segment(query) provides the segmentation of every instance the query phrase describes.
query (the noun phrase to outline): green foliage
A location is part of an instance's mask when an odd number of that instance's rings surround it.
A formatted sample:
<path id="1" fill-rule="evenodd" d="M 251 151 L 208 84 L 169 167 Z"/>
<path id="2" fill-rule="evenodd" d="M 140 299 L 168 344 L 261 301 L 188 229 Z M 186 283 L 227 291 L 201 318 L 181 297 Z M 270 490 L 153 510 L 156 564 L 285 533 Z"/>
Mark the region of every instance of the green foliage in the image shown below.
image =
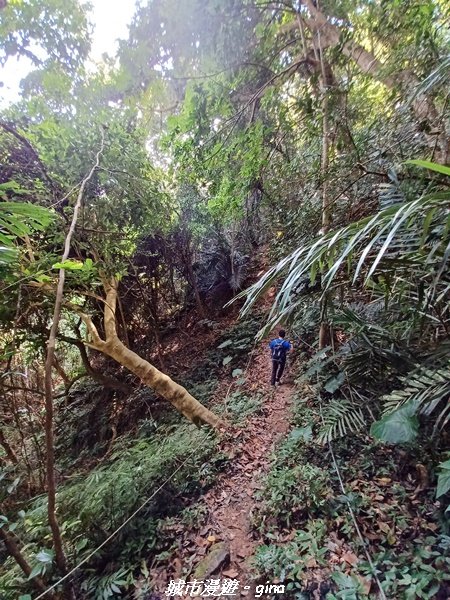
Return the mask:
<path id="1" fill-rule="evenodd" d="M 324 521 L 320 519 L 310 519 L 305 530 L 297 530 L 293 540 L 283 545 L 272 544 L 259 546 L 256 551 L 253 561 L 254 566 L 262 577 L 287 583 L 286 590 L 291 591 L 300 590 L 304 587 L 300 583 L 311 561 L 318 566 L 323 566 L 327 564 L 326 556 L 329 551 L 323 544 L 326 534 L 326 526 Z"/>
<path id="2" fill-rule="evenodd" d="M 328 233 L 311 243 L 300 247 L 267 272 L 258 282 L 240 295 L 247 297 L 242 314 L 247 313 L 256 300 L 280 277 L 285 277 L 271 310 L 269 323 L 266 328 L 271 327 L 295 310 L 299 302 L 293 298 L 295 288 L 302 283 L 303 278 L 308 277 L 313 285 L 320 272 L 323 293 L 341 278 L 346 277 L 353 283 L 372 288 L 374 277 L 381 281 L 387 299 L 396 277 L 406 284 L 406 279 L 410 277 L 411 283 L 420 274 L 427 280 L 428 292 L 423 295 L 427 303 L 431 302 L 440 283 L 445 284 L 444 270 L 448 259 L 447 249 L 449 232 L 448 219 L 445 212 L 450 196 L 449 192 L 438 192 L 422 196 L 404 204 L 391 206 L 372 216 L 350 224 L 339 230 Z M 433 264 L 435 273 L 433 277 L 429 276 Z"/>
<path id="3" fill-rule="evenodd" d="M 322 444 L 329 442 L 338 438 L 347 436 L 352 432 L 358 432 L 367 424 L 361 409 L 352 402 L 344 398 L 331 400 L 325 407 L 323 411 L 323 425 L 317 436 L 317 441 Z"/>
<path id="4" fill-rule="evenodd" d="M 0 265 L 11 263 L 16 257 L 17 250 L 15 240 L 19 239 L 23 239 L 34 231 L 43 231 L 53 219 L 52 213 L 46 209 L 29 203 L 5 201 L 0 201 Z M 7 190 L 13 189 L 16 194 L 18 193 L 17 185 L 14 181 L 7 184 L 0 184 L 0 199 Z"/>
<path id="5" fill-rule="evenodd" d="M 256 516 L 261 525 L 272 519 L 281 524 L 289 525 L 297 520 L 301 514 L 315 515 L 327 504 L 327 498 L 330 493 L 328 474 L 320 468 L 310 464 L 291 466 L 285 466 L 276 463 L 271 469 L 264 483 L 265 487 L 261 495 L 262 505 Z"/>
<path id="6" fill-rule="evenodd" d="M 49 550 L 41 550 L 35 555 L 36 564 L 32 568 L 31 572 L 28 579 L 32 579 L 37 576 L 42 576 L 51 571 L 52 564 L 54 559 L 54 555 L 53 551 Z"/>
<path id="7" fill-rule="evenodd" d="M 421 414 L 428 417 L 440 408 L 434 426 L 434 433 L 443 428 L 448 420 L 449 408 L 447 400 L 450 394 L 450 371 L 448 367 L 433 369 L 424 366 L 420 366 L 401 380 L 406 385 L 402 389 L 394 391 L 384 398 L 384 415 L 382 419 L 372 425 L 371 431 L 373 435 L 379 439 L 393 443 L 409 442 L 415 438 L 418 432 L 419 423 L 416 415 Z"/>
<path id="8" fill-rule="evenodd" d="M 422 168 L 429 169 L 435 172 L 448 176 L 450 176 L 450 168 L 443 165 L 437 164 L 429 161 L 421 160 L 410 160 L 405 163 L 410 164 L 418 166 Z"/>
<path id="9" fill-rule="evenodd" d="M 371 432 L 373 436 L 384 441 L 392 443 L 400 443 L 411 442 L 417 435 L 419 427 L 419 423 L 416 416 L 417 407 L 415 403 L 411 402 L 405 404 L 399 409 L 385 416 L 380 420 L 372 424 L 371 428 Z"/>
<path id="10" fill-rule="evenodd" d="M 218 350 L 224 350 L 221 354 L 223 356 L 222 363 L 225 366 L 232 362 L 244 358 L 249 355 L 255 343 L 255 337 L 261 322 L 261 315 L 256 314 L 240 321 L 231 328 L 221 339 L 225 338 L 217 347 Z"/>
<path id="11" fill-rule="evenodd" d="M 329 592 L 326 596 L 326 600 L 359 600 L 359 598 L 367 597 L 364 586 L 360 579 L 353 575 L 349 575 L 338 571 L 334 571 L 331 576 L 338 589 L 333 593 Z"/>
<path id="12" fill-rule="evenodd" d="M 107 600 L 110 598 L 115 598 L 122 597 L 122 593 L 126 587 L 128 587 L 130 583 L 129 576 L 129 569 L 122 568 L 111 574 L 101 577 L 89 577 L 82 585 L 82 590 L 90 595 L 88 596 L 94 600 Z"/>
<path id="13" fill-rule="evenodd" d="M 172 433 L 161 438 L 130 440 L 125 439 L 115 445 L 109 464 L 92 470 L 87 478 L 83 477 L 80 481 L 72 483 L 60 491 L 61 510 L 67 515 L 77 515 L 81 530 L 93 522 L 108 528 L 116 527 L 129 513 L 138 501 L 158 486 L 177 465 L 181 457 L 188 457 L 190 453 L 189 449 L 195 447 L 199 440 L 205 438 L 205 433 L 201 431 L 197 432 L 193 426 L 179 426 Z M 203 457 L 210 452 L 214 445 L 212 438 L 204 440 L 202 450 L 193 457 L 185 471 L 178 474 L 170 485 L 180 486 L 180 490 L 188 491 L 190 485 L 188 473 L 195 472 L 192 465 L 201 466 Z"/>
<path id="14" fill-rule="evenodd" d="M 438 480 L 436 493 L 436 497 L 439 498 L 446 494 L 450 491 L 450 459 L 440 463 L 439 468 Z"/>
<path id="15" fill-rule="evenodd" d="M 10 57 L 24 56 L 31 60 L 33 66 L 40 66 L 44 64 L 47 68 L 52 64 L 58 64 L 73 74 L 86 58 L 90 47 L 89 38 L 89 29 L 87 19 L 87 5 L 74 0 L 67 1 L 55 0 L 50 0 L 44 4 L 36 0 L 29 0 L 25 2 L 14 0 L 6 3 L 6 7 L 2 7 L 2 18 L 0 24 L 0 63 L 4 64 Z"/>
<path id="16" fill-rule="evenodd" d="M 410 101 L 414 100 L 419 94 L 428 93 L 433 88 L 441 85 L 445 86 L 448 81 L 448 75 L 450 64 L 450 55 L 449 55 L 442 58 L 441 62 L 433 69 L 414 91 Z"/>
<path id="17" fill-rule="evenodd" d="M 159 519 L 182 512 L 185 520 L 198 518 L 184 511 L 185 507 L 181 499 L 197 495 L 202 486 L 210 485 L 220 464 L 215 462 L 214 454 L 215 442 L 214 436 L 187 424 L 178 423 L 168 428 L 163 427 L 150 437 L 142 429 L 142 437 L 125 436 L 117 440 L 108 459 L 87 474 L 71 477 L 67 483 L 58 488 L 58 516 L 68 555 L 73 562 L 86 556 L 129 516 L 141 504 L 156 491 L 156 496 L 114 540 L 105 550 L 113 561 L 117 560 L 121 567 L 105 576 L 95 572 L 95 558 L 92 565 L 88 564 L 83 580 L 83 589 L 94 599 L 115 598 L 119 589 L 128 588 L 133 581 L 132 574 L 142 558 L 153 552 L 160 552 L 170 540 L 160 537 L 158 526 Z M 52 568 L 53 553 L 41 548 L 37 544 L 51 542 L 46 522 L 46 497 L 39 497 L 28 506 L 22 519 L 18 520 L 14 529 L 19 537 L 27 543 L 27 553 L 35 551 L 33 563 L 33 576 L 46 573 Z M 162 491 L 157 490 L 184 460 L 186 464 L 166 484 Z M 7 600 L 17 598 L 10 590 L 11 581 L 7 579 Z"/>
<path id="18" fill-rule="evenodd" d="M 251 415 L 260 411 L 263 404 L 264 398 L 262 393 L 254 393 L 250 396 L 244 392 L 238 391 L 234 391 L 228 395 L 224 406 L 225 414 L 231 416 L 232 420 L 239 424 L 244 424 L 247 418 Z"/>
<path id="19" fill-rule="evenodd" d="M 137 351 L 156 359 L 161 349 L 178 345 L 176 327 L 185 327 L 189 338 L 221 327 L 216 321 L 192 319 L 189 304 L 195 290 L 204 304 L 218 280 L 232 293 L 243 288 L 248 261 L 256 275 L 267 255 L 282 261 L 250 290 L 245 311 L 281 276 L 285 278 L 275 297 L 269 324 L 294 321 L 314 348 L 318 323 L 325 320 L 333 326 L 337 339 L 309 362 L 304 378 L 314 386 L 308 401 L 296 402 L 296 426 L 278 449 L 262 495 L 261 529 L 273 543 L 262 552 L 259 569 L 290 582 L 293 593 L 300 594 L 310 558 L 325 568 L 327 522 L 304 519 L 335 508 L 339 535 L 350 537 L 353 524 L 341 514 L 347 500 L 331 498 L 326 452 L 313 443 L 335 440 L 343 470 L 349 469 L 355 486 L 387 469 L 366 456 L 352 469 L 363 438 L 353 434 L 381 413 L 380 398 L 391 392 L 384 415 L 371 429 L 386 440 L 412 440 L 419 418 L 439 430 L 448 422 L 448 374 L 424 357 L 436 340 L 447 335 L 449 234 L 447 167 L 429 161 L 442 159 L 446 98 L 447 43 L 444 4 L 436 1 L 349 2 L 320 4 L 340 43 L 325 45 L 322 54 L 331 82 L 323 86 L 307 5 L 301 8 L 305 29 L 299 36 L 297 16 L 287 3 L 154 0 L 139 4 L 118 57 L 84 69 L 89 43 L 88 5 L 70 0 L 10 0 L 0 13 L 0 62 L 26 55 L 37 68 L 22 82 L 22 101 L 2 111 L 2 122 L 11 123 L 19 137 L 1 131 L 0 183 L 0 265 L 5 273 L 0 320 L 5 362 L 23 356 L 30 390 L 4 393 L 6 435 L 25 455 L 29 474 L 41 461 L 41 383 L 28 366 L 40 365 L 53 302 L 39 289 L 26 287 L 30 280 L 53 285 L 59 268 L 66 269 L 66 298 L 90 311 L 98 323 L 100 273 L 115 273 L 121 278 L 120 334 Z M 90 395 L 63 397 L 55 404 L 58 468 L 65 475 L 58 487 L 58 513 L 70 564 L 85 556 L 153 492 L 193 449 L 202 433 L 183 426 L 151 394 L 135 391 L 129 398 L 97 385 Z M 104 600 L 129 594 L 133 578 L 151 579 L 145 560 L 167 561 L 174 539 L 163 535 L 162 521 L 182 514 L 195 525 L 197 515 L 185 513 L 187 501 L 212 482 L 220 462 L 210 438 L 126 530 L 79 574 L 83 595 Z M 7 510 L 2 526 L 17 532 L 33 567 L 50 579 L 52 562 L 44 550 L 52 547 L 44 498 L 26 499 L 35 486 L 21 465 L 7 473 Z M 210 402 L 222 374 L 238 387 L 261 320 L 255 319 L 224 333 L 216 348 L 185 379 L 185 384 L 202 402 Z M 395 558 L 385 572 L 386 594 L 430 597 L 447 564 L 435 554 L 411 562 L 411 546 L 402 554 L 397 544 L 395 556 L 377 556 L 377 569 Z M 105 136 L 100 166 L 86 188 L 69 261 L 58 262 L 80 184 Z M 356 570 L 337 568 L 333 574 L 331 598 L 352 598 L 363 594 Z M 227 409 L 237 424 L 262 407 L 261 397 L 234 389 L 228 400 Z M 31 587 L 9 558 L 0 579 L 9 600 Z M 372 496 L 352 489 L 348 496 L 363 523 L 380 519 L 371 509 Z M 360 44 L 377 54 L 366 74 L 348 50 Z M 71 377 L 81 374 L 78 362 L 59 341 L 58 356 Z M 322 200 L 329 200 L 333 230 L 320 235 Z M 395 484 L 383 490 L 405 506 L 413 491 Z M 60 217 L 50 230 L 34 210 L 53 206 Z M 85 333 L 75 317 L 64 314 L 62 330 L 69 336 Z M 325 115 L 329 122 L 329 166 L 321 168 Z M 275 532 L 288 523 L 300 528 L 283 547 Z M 115 367 L 93 352 L 89 358 L 100 371 L 113 375 Z M 446 460 L 437 481 L 440 499 L 448 491 Z M 18 215 L 14 194 L 29 202 Z M 30 424 L 20 433 L 10 425 L 29 419 Z M 416 533 L 411 529 L 401 542 L 406 546 Z M 322 395 L 322 412 L 314 403 L 315 393 Z M 403 163 L 405 156 L 432 158 Z M 425 542 L 435 552 L 437 537 Z M 418 102 L 426 109 L 414 116 Z M 152 419 L 141 420 L 148 409 Z"/>
<path id="20" fill-rule="evenodd" d="M 450 565 L 450 559 L 448 538 L 444 536 L 437 537 L 429 536 L 416 542 L 412 551 L 395 554 L 391 551 L 387 550 L 373 557 L 375 561 L 383 565 L 383 589 L 388 597 L 403 597 L 407 600 L 413 600 L 418 597 L 430 600 L 436 597 L 443 583 L 444 593 L 450 579 L 448 572 Z"/>

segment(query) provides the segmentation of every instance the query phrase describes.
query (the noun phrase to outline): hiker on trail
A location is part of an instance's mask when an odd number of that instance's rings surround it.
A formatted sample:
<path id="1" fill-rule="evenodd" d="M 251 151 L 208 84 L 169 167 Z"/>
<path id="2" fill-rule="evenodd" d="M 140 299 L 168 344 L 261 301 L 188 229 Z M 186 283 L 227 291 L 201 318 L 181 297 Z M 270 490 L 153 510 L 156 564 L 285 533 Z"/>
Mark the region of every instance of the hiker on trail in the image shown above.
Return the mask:
<path id="1" fill-rule="evenodd" d="M 284 371 L 287 353 L 292 349 L 292 344 L 284 339 L 286 334 L 285 330 L 280 330 L 278 338 L 272 340 L 269 344 L 269 348 L 271 349 L 272 367 L 271 385 L 274 386 L 281 383 L 281 377 Z"/>

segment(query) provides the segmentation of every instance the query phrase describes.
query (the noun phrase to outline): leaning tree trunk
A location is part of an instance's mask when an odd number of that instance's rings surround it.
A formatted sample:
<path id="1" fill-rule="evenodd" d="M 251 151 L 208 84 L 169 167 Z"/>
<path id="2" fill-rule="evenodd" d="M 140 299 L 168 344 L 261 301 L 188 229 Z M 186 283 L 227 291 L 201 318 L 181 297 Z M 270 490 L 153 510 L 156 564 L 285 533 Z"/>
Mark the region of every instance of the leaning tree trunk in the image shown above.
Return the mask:
<path id="1" fill-rule="evenodd" d="M 55 359 L 56 342 L 63 302 L 65 278 L 65 269 L 60 267 L 52 322 L 47 343 L 44 374 L 45 408 L 45 426 L 44 430 L 45 436 L 46 458 L 47 512 L 55 553 L 55 562 L 61 574 L 65 575 L 67 571 L 67 562 L 60 528 L 57 517 L 56 488 L 55 459 L 54 426 L 53 368 Z M 84 190 L 99 165 L 101 155 L 104 148 L 104 135 L 102 130 L 101 147 L 97 153 L 94 164 L 80 185 L 69 230 L 65 239 L 64 248 L 61 261 L 65 262 L 69 256 L 71 248 L 71 243 L 77 222 L 79 212 L 82 206 Z M 66 580 L 63 586 L 65 598 L 71 600 L 75 598 L 71 582 Z"/>
<path id="2" fill-rule="evenodd" d="M 198 402 L 187 390 L 123 344 L 117 334 L 115 314 L 117 299 L 117 280 L 111 279 L 104 282 L 106 297 L 104 312 L 104 321 L 105 339 L 101 338 L 90 317 L 84 314 L 80 314 L 90 334 L 91 340 L 89 346 L 109 356 L 125 367 L 140 378 L 142 382 L 166 399 L 181 413 L 196 425 L 208 424 L 216 428 L 220 423 L 219 417 Z"/>
<path id="3" fill-rule="evenodd" d="M 215 427 L 219 424 L 219 418 L 201 404 L 182 386 L 178 384 L 147 361 L 125 346 L 118 337 L 114 337 L 109 340 L 99 349 L 125 367 L 141 379 L 141 381 L 167 400 L 181 413 L 191 421 L 197 425 L 206 423 Z"/>

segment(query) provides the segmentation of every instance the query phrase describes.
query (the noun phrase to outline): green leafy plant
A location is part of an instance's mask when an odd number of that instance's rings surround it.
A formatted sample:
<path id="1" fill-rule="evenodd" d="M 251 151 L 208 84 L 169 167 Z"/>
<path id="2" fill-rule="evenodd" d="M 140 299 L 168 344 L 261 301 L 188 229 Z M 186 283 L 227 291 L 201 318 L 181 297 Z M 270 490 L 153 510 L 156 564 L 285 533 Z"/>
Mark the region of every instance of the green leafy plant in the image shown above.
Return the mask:
<path id="1" fill-rule="evenodd" d="M 450 459 L 440 463 L 438 468 L 439 470 L 437 488 L 436 493 L 436 497 L 439 498 L 447 494 L 450 490 Z"/>
<path id="2" fill-rule="evenodd" d="M 133 578 L 129 579 L 130 572 L 127 568 L 122 568 L 113 573 L 100 577 L 95 576 L 87 579 L 82 585 L 83 591 L 89 593 L 94 600 L 107 600 L 110 598 L 115 598 L 122 597 L 122 591 L 133 582 Z"/>
<path id="3" fill-rule="evenodd" d="M 450 395 L 450 369 L 446 367 L 439 369 L 434 369 L 421 365 L 407 376 L 401 379 L 406 386 L 384 397 L 384 415 L 382 419 L 374 423 L 371 428 L 371 433 L 379 439 L 393 443 L 410 442 L 418 435 L 419 423 L 417 415 L 429 416 L 439 410 L 435 420 L 434 433 L 443 428 L 448 421 L 450 413 L 450 405 L 447 401 Z"/>
<path id="4" fill-rule="evenodd" d="M 52 213 L 47 209 L 30 203 L 6 201 L 0 201 L 0 264 L 7 264 L 12 262 L 16 258 L 15 239 L 22 239 L 30 234 L 34 231 L 42 231 L 49 225 L 53 218 Z M 5 191 L 10 189 L 9 184 L 0 184 L 0 199 L 3 196 Z M 17 188 L 13 187 L 14 190 L 17 194 Z"/>
<path id="5" fill-rule="evenodd" d="M 263 523 L 268 519 L 274 519 L 280 523 L 290 524 L 304 514 L 317 514 L 326 504 L 330 493 L 328 473 L 324 470 L 311 464 L 292 466 L 273 466 L 266 479 L 264 490 L 261 495 L 262 506 L 257 516 L 258 520 Z"/>
<path id="6" fill-rule="evenodd" d="M 31 579 L 39 575 L 44 575 L 51 571 L 52 566 L 54 558 L 54 554 L 52 550 L 42 549 L 36 554 L 35 559 L 37 561 L 33 567 L 29 577 Z"/>
<path id="7" fill-rule="evenodd" d="M 326 600 L 358 600 L 368 596 L 365 592 L 363 584 L 359 578 L 353 575 L 346 574 L 339 571 L 334 571 L 331 576 L 338 589 L 332 593 L 331 592 L 326 595 Z"/>
<path id="8" fill-rule="evenodd" d="M 446 211 L 450 197 L 450 193 L 446 191 L 426 194 L 408 202 L 386 208 L 374 215 L 360 220 L 338 230 L 327 233 L 313 242 L 301 246 L 267 272 L 258 282 L 239 295 L 247 298 L 241 313 L 246 314 L 255 302 L 278 278 L 285 277 L 275 299 L 265 331 L 296 310 L 301 300 L 295 300 L 295 289 L 307 276 L 313 285 L 320 272 L 323 293 L 330 289 L 335 282 L 346 280 L 362 286 L 373 286 L 373 277 L 401 278 L 405 286 L 408 277 L 415 274 L 410 283 L 420 274 L 427 283 L 428 291 L 421 302 L 429 305 L 435 295 L 440 283 L 445 284 L 441 294 L 447 289 L 444 280 L 445 266 L 449 258 L 448 243 L 448 218 Z M 430 168 L 442 173 L 441 166 L 430 163 Z"/>
<path id="9" fill-rule="evenodd" d="M 263 396 L 259 393 L 252 394 L 251 396 L 241 391 L 234 391 L 227 397 L 226 408 L 228 412 L 232 415 L 234 420 L 238 423 L 243 423 L 250 415 L 259 411 L 263 404 Z"/>
<path id="10" fill-rule="evenodd" d="M 254 566 L 261 577 L 275 579 L 287 583 L 286 590 L 291 591 L 304 589 L 300 582 L 311 561 L 317 566 L 325 566 L 327 562 L 327 556 L 329 550 L 324 543 L 327 530 L 325 522 L 319 518 L 308 522 L 307 527 L 296 532 L 293 540 L 283 544 L 274 543 L 258 546 L 253 561 Z"/>

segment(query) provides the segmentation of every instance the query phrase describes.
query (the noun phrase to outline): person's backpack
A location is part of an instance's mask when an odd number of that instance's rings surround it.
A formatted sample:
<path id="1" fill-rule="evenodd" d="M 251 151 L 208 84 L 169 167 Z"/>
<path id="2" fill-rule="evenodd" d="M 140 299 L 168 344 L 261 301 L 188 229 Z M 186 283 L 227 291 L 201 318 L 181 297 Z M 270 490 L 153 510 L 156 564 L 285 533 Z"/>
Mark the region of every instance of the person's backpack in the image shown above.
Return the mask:
<path id="1" fill-rule="evenodd" d="M 275 340 L 275 344 L 272 350 L 272 360 L 279 361 L 279 362 L 285 359 L 286 355 L 286 350 L 284 346 L 284 340 Z"/>

